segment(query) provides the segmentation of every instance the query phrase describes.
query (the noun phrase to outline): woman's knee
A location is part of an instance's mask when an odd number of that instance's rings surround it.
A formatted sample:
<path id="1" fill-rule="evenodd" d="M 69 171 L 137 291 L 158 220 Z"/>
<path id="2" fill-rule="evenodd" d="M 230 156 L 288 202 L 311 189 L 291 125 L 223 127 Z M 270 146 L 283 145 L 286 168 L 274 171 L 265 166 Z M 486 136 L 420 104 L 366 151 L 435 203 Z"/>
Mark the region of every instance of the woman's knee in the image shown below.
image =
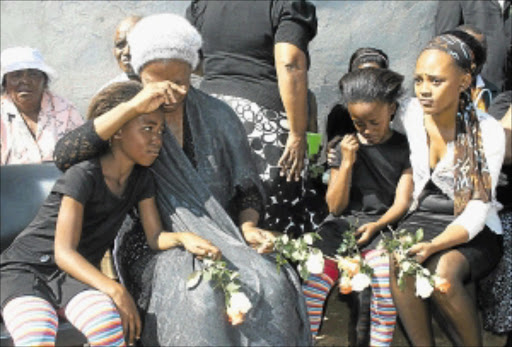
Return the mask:
<path id="1" fill-rule="evenodd" d="M 431 264 L 431 268 L 435 274 L 437 276 L 445 280 L 449 283 L 449 287 L 442 292 L 438 291 L 434 291 L 433 295 L 433 299 L 437 301 L 449 300 L 455 295 L 460 295 L 465 289 L 465 283 L 469 277 L 470 271 L 469 264 L 464 256 L 459 252 L 455 250 L 447 252 L 440 256 L 435 264 Z"/>
<path id="2" fill-rule="evenodd" d="M 470 272 L 470 267 L 468 262 L 466 258 L 459 251 L 455 250 L 450 251 L 445 253 L 439 257 L 439 259 L 435 265 L 435 273 L 439 276 L 450 281 L 455 282 L 461 283 L 461 284 L 469 278 Z"/>

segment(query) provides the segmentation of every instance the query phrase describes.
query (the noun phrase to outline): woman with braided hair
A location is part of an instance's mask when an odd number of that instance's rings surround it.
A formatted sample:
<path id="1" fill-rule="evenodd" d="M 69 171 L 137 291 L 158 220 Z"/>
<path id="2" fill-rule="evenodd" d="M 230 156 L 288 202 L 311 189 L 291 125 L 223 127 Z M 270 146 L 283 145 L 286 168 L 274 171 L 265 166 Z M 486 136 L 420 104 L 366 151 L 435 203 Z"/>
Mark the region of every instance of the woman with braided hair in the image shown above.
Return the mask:
<path id="1" fill-rule="evenodd" d="M 433 273 L 449 281 L 451 285 L 446 293 L 434 292 L 429 300 L 435 305 L 457 345 L 482 346 L 482 336 L 475 301 L 466 285 L 481 278 L 495 267 L 502 254 L 501 237 L 502 231 L 495 191 L 505 151 L 505 140 L 503 130 L 498 122 L 488 115 L 474 108 L 468 93 L 471 82 L 471 63 L 472 53 L 467 44 L 455 36 L 447 34 L 435 37 L 420 54 L 416 64 L 414 84 L 416 97 L 405 104 L 395 119 L 396 128 L 405 132 L 410 146 L 414 185 L 412 212 L 398 227 L 412 231 L 423 227 L 425 239 L 410 249 L 410 253 Z M 414 294 L 414 277 L 407 278 L 404 291 L 398 287 L 396 279 L 398 270 L 391 265 L 391 288 L 397 310 L 412 344 L 416 346 L 433 346 L 434 342 L 427 300 L 423 300 Z"/>

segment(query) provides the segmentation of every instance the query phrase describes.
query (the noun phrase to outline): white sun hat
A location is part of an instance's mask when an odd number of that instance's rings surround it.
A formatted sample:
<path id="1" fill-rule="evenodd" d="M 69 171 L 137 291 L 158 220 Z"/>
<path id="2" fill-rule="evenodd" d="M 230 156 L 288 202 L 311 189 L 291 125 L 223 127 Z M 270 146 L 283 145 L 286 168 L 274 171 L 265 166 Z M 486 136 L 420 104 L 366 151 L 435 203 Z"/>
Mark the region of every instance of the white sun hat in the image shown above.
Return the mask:
<path id="1" fill-rule="evenodd" d="M 27 69 L 36 69 L 46 73 L 49 79 L 54 79 L 56 76 L 55 70 L 46 64 L 39 50 L 29 47 L 14 47 L 12 48 L 8 48 L 2 51 L 0 59 L 1 69 L 1 77 L 0 81 L 3 83 L 3 79 L 6 73 Z"/>

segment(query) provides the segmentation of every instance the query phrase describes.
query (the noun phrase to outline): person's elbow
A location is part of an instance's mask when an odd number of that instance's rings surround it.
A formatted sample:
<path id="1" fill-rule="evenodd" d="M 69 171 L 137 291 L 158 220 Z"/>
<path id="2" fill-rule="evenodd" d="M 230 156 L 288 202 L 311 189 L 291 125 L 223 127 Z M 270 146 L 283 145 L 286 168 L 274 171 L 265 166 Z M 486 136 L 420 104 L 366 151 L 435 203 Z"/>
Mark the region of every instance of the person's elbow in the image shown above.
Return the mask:
<path id="1" fill-rule="evenodd" d="M 158 251 L 162 249 L 159 246 L 158 240 L 151 240 L 153 241 L 148 240 L 148 246 L 149 246 L 151 250 L 156 251 Z"/>
<path id="2" fill-rule="evenodd" d="M 305 53 L 301 49 L 294 45 L 289 43 L 277 43 L 275 46 L 275 65 L 278 72 L 283 71 L 292 73 L 307 73 L 307 59 Z"/>
<path id="3" fill-rule="evenodd" d="M 455 225 L 459 225 L 463 227 L 468 233 L 468 240 L 473 239 L 485 226 L 488 214 L 491 208 L 491 202 L 484 202 L 481 200 L 470 200 L 461 214 L 455 218 L 455 219 L 451 224 Z"/>
<path id="4" fill-rule="evenodd" d="M 54 255 L 55 263 L 59 268 L 64 269 L 65 269 L 67 264 L 68 264 L 70 258 L 73 251 L 74 250 L 68 247 L 56 244 L 54 250 Z"/>

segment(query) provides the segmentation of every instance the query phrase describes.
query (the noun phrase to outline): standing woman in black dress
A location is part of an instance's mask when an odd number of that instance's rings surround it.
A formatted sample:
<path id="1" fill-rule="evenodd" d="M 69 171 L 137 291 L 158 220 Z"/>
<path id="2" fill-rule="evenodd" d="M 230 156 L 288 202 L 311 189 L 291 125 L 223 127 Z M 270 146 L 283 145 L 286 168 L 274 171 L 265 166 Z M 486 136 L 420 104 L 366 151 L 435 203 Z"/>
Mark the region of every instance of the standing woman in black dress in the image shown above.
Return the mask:
<path id="1" fill-rule="evenodd" d="M 203 36 L 203 78 L 200 88 L 228 103 L 236 112 L 244 125 L 267 195 L 267 204 L 263 227 L 296 235 L 304 231 L 312 231 L 325 215 L 315 210 L 324 207 L 323 201 L 315 202 L 315 196 L 322 196 L 313 191 L 306 180 L 302 180 L 306 150 L 307 108 L 307 72 L 309 65 L 308 44 L 316 34 L 317 24 L 315 6 L 306 1 L 282 1 L 278 0 L 256 1 L 203 1 L 193 0 L 187 11 L 187 17 Z"/>

